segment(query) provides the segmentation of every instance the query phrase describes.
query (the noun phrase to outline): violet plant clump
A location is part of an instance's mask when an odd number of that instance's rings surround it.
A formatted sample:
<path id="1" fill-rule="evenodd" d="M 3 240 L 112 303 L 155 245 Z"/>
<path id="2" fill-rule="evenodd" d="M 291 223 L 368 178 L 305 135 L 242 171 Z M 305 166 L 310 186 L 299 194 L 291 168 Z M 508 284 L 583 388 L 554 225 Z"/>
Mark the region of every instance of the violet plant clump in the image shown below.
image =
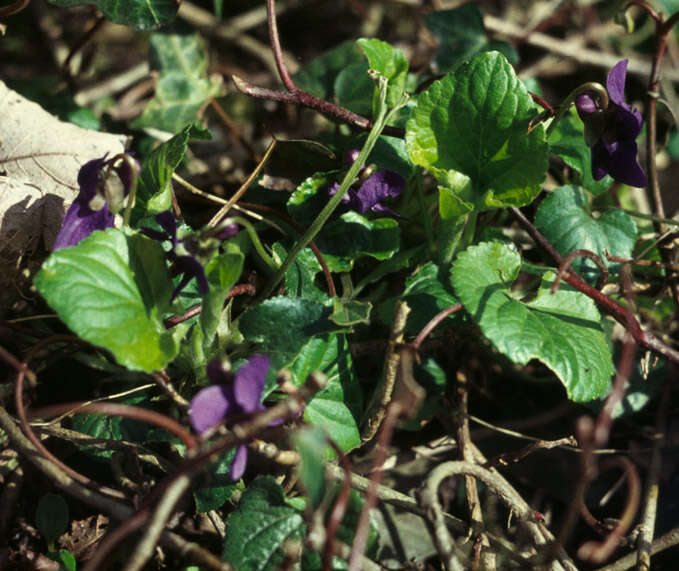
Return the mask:
<path id="1" fill-rule="evenodd" d="M 624 92 L 628 60 L 626 59 L 617 63 L 610 71 L 607 78 L 606 86 L 610 101 L 604 110 L 593 93 L 585 92 L 578 95 L 575 100 L 576 109 L 585 126 L 585 140 L 591 148 L 591 163 L 593 179 L 600 180 L 607 174 L 618 182 L 637 187 L 646 187 L 648 178 L 637 160 L 638 149 L 636 139 L 642 129 L 643 121 L 641 113 L 624 101 Z"/>
<path id="2" fill-rule="evenodd" d="M 253 356 L 233 375 L 221 360 L 212 360 L 207 367 L 208 377 L 214 384 L 199 391 L 191 401 L 189 411 L 189 421 L 195 431 L 202 434 L 219 424 L 229 417 L 256 413 L 267 409 L 260 402 L 270 364 L 269 358 L 265 355 L 258 354 Z M 236 454 L 230 468 L 229 475 L 234 481 L 239 479 L 244 473 L 247 461 L 247 447 L 241 444 L 237 449 Z"/>
<path id="3" fill-rule="evenodd" d="M 140 231 L 150 238 L 160 241 L 170 241 L 170 249 L 167 253 L 167 257 L 172 264 L 172 275 L 183 275 L 173 291 L 170 302 L 174 301 L 179 294 L 194 277 L 197 281 L 198 291 L 201 295 L 208 294 L 209 286 L 204 267 L 204 262 L 216 248 L 219 241 L 233 237 L 238 231 L 238 226 L 234 224 L 228 224 L 218 230 L 205 240 L 201 240 L 196 233 L 190 233 L 180 237 L 178 220 L 171 211 L 165 211 L 156 215 L 155 220 L 164 231 L 143 227 Z"/>
<path id="4" fill-rule="evenodd" d="M 140 166 L 137 160 L 129 155 L 119 155 L 107 160 L 105 156 L 99 159 L 93 159 L 82 166 L 78 174 L 79 193 L 65 214 L 60 230 L 53 245 L 54 251 L 75 245 L 94 231 L 114 227 L 115 214 L 120 212 L 136 181 L 140 171 Z"/>
<path id="5" fill-rule="evenodd" d="M 370 169 L 364 165 L 359 172 L 359 187 L 352 186 L 343 197 L 341 203 L 345 210 L 353 210 L 361 214 L 372 212 L 398 217 L 397 213 L 382 203 L 383 200 L 399 196 L 405 187 L 406 181 L 399 173 L 389 170 L 379 170 L 368 175 Z M 352 165 L 356 160 L 360 152 L 357 148 L 346 152 L 345 160 L 348 165 Z M 332 197 L 341 187 L 338 181 L 329 186 L 328 192 Z"/>

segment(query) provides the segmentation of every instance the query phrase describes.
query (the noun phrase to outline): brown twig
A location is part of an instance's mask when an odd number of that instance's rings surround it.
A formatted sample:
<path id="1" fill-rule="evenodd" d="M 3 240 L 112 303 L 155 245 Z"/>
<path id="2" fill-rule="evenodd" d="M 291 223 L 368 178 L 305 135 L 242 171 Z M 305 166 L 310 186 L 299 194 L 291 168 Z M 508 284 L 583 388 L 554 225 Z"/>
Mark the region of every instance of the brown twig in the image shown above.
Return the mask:
<path id="1" fill-rule="evenodd" d="M 507 466 L 519 462 L 531 454 L 539 450 L 548 450 L 559 447 L 570 447 L 577 446 L 577 440 L 572 436 L 568 436 L 560 439 L 547 441 L 548 440 L 538 440 L 516 452 L 501 454 L 485 463 L 484 467 L 488 468 L 502 466 Z"/>
<path id="2" fill-rule="evenodd" d="M 660 96 L 660 66 L 666 49 L 668 36 L 679 19 L 679 12 L 675 13 L 669 20 L 663 21 L 662 15 L 654 13 L 644 1 L 636 4 L 647 10 L 654 19 L 656 31 L 656 44 L 647 91 L 646 126 L 648 189 L 653 207 L 653 214 L 659 218 L 665 218 L 665 212 L 658 177 L 656 156 L 657 152 L 657 102 Z M 671 289 L 675 304 L 679 307 L 679 283 L 672 283 Z M 653 225 L 657 234 L 663 234 L 666 226 L 661 222 L 654 220 Z M 662 261 L 668 265 L 672 261 L 668 251 L 661 249 L 660 253 Z"/>
<path id="3" fill-rule="evenodd" d="M 474 455 L 470 433 L 468 411 L 468 381 L 466 376 L 462 371 L 458 371 L 456 390 L 458 399 L 457 408 L 453 418 L 457 429 L 456 433 L 459 452 L 462 460 L 473 463 Z M 483 516 L 476 480 L 472 476 L 464 475 L 467 506 L 470 516 L 472 532 L 480 540 L 479 551 L 482 545 L 488 545 L 488 541 L 483 532 L 484 527 Z M 495 567 L 489 562 L 484 562 L 484 568 L 490 568 Z"/>
<path id="4" fill-rule="evenodd" d="M 352 469 L 351 464 L 348 458 L 337 444 L 329 437 L 328 442 L 335 451 L 342 465 L 344 472 L 344 480 L 341 488 L 327 522 L 325 544 L 322 556 L 323 567 L 323 571 L 332 571 L 332 558 L 334 554 L 336 545 L 335 539 L 340 526 L 346 512 L 351 492 L 351 475 Z"/>
<path id="5" fill-rule="evenodd" d="M 593 435 L 595 448 L 599 448 L 603 446 L 607 443 L 613 421 L 613 413 L 618 404 L 624 400 L 626 384 L 633 370 L 636 351 L 636 343 L 628 334 L 626 336 L 617 368 L 617 372 L 610 392 L 601 410 L 597 419 Z"/>
<path id="6" fill-rule="evenodd" d="M 391 441 L 396 424 L 403 412 L 401 402 L 394 401 L 388 407 L 380 427 L 380 432 L 371 475 L 370 483 L 356 528 L 348 565 L 348 571 L 360 571 L 362 559 L 369 534 L 370 524 L 370 512 L 378 500 L 377 488 L 382 476 L 382 467 L 386 458 L 388 447 Z"/>
<path id="7" fill-rule="evenodd" d="M 600 563 L 606 560 L 615 550 L 619 545 L 620 541 L 633 523 L 638 510 L 641 496 L 641 486 L 639 477 L 633 464 L 626 456 L 617 456 L 608 459 L 601 464 L 600 468 L 601 472 L 615 466 L 622 468 L 626 474 L 628 491 L 624 510 L 616 526 L 608 535 L 603 542 L 589 541 L 582 544 L 578 551 L 578 557 L 593 563 Z M 580 508 L 583 512 L 588 511 L 583 501 Z"/>
<path id="8" fill-rule="evenodd" d="M 17 414 L 19 418 L 21 429 L 24 434 L 34 446 L 36 450 L 40 452 L 46 460 L 50 461 L 71 478 L 81 484 L 108 496 L 119 499 L 126 499 L 126 495 L 121 491 L 101 485 L 85 475 L 81 474 L 64 463 L 50 452 L 42 443 L 33 431 L 28 421 L 26 411 L 23 402 L 23 387 L 25 375 L 23 371 L 19 371 L 17 375 L 15 386 L 15 403 Z"/>
<path id="9" fill-rule="evenodd" d="M 120 521 L 125 521 L 132 517 L 133 511 L 131 507 L 97 491 L 81 484 L 72 478 L 58 466 L 42 456 L 27 437 L 22 433 L 4 407 L 0 406 L 0 428 L 5 431 L 9 439 L 22 457 L 31 463 L 52 482 L 66 493 L 89 505 L 110 515 Z M 232 567 L 196 544 L 188 541 L 173 532 L 165 531 L 161 538 L 161 542 L 183 557 L 212 571 L 232 571 Z"/>
<path id="10" fill-rule="evenodd" d="M 552 294 L 556 293 L 561 279 L 565 272 L 568 271 L 573 261 L 579 257 L 584 257 L 590 259 L 596 264 L 600 271 L 599 277 L 595 286 L 597 290 L 601 290 L 608 280 L 608 268 L 601 258 L 595 253 L 589 250 L 583 249 L 578 249 L 569 253 L 560 263 L 555 279 L 550 289 L 550 293 Z"/>
<path id="11" fill-rule="evenodd" d="M 62 65 L 62 70 L 68 73 L 70 63 L 75 55 L 94 35 L 101 27 L 106 22 L 106 18 L 102 15 L 95 20 L 94 24 L 79 37 L 69 51 L 69 52 Z"/>
<path id="12" fill-rule="evenodd" d="M 327 116 L 364 130 L 370 130 L 373 126 L 373 122 L 369 119 L 307 93 L 296 86 L 289 73 L 283 57 L 277 27 L 274 0 L 267 0 L 267 9 L 269 37 L 277 69 L 281 80 L 288 92 L 277 91 L 254 86 L 234 75 L 232 79 L 237 89 L 248 96 L 289 103 L 313 109 Z M 402 138 L 405 133 L 405 129 L 387 126 L 383 130 L 383 134 Z"/>
<path id="13" fill-rule="evenodd" d="M 400 358 L 400 353 L 396 350 L 398 345 L 402 343 L 408 316 L 411 310 L 407 303 L 400 300 L 397 304 L 392 323 L 390 336 L 384 362 L 382 375 L 374 391 L 363 418 L 361 439 L 364 444 L 374 437 L 385 417 L 395 386 Z"/>
<path id="14" fill-rule="evenodd" d="M 28 415 L 22 408 L 22 412 L 26 418 L 42 418 L 59 415 L 68 412 L 87 414 L 99 414 L 113 416 L 120 416 L 148 423 L 167 430 L 179 438 L 189 450 L 195 450 L 197 446 L 197 441 L 182 425 L 170 417 L 146 408 L 107 402 L 83 403 L 65 403 L 32 409 Z"/>
<path id="15" fill-rule="evenodd" d="M 463 304 L 455 304 L 441 311 L 427 323 L 410 345 L 416 352 L 419 351 L 420 347 L 423 342 L 436 327 L 448 317 L 463 308 Z"/>
<path id="16" fill-rule="evenodd" d="M 250 153 L 254 161 L 258 164 L 262 159 L 262 155 L 257 151 L 249 140 L 243 136 L 243 134 L 236 123 L 231 118 L 215 98 L 210 101 L 210 105 L 236 140 L 241 145 Z"/>
<path id="17" fill-rule="evenodd" d="M 25 9 L 29 4 L 31 0 L 16 0 L 16 1 L 6 6 L 0 7 L 0 18 L 4 18 L 18 13 Z"/>
<path id="18" fill-rule="evenodd" d="M 679 545 L 679 527 L 676 527 L 662 536 L 654 540 L 650 547 L 649 554 L 654 555 L 662 551 Z M 624 571 L 633 567 L 637 562 L 638 553 L 633 552 L 621 558 L 615 562 L 604 567 L 599 568 L 597 571 Z"/>
<path id="19" fill-rule="evenodd" d="M 655 528 L 659 491 L 659 481 L 662 457 L 661 451 L 664 443 L 672 391 L 672 380 L 667 379 L 656 416 L 655 438 L 647 478 L 640 532 L 638 540 L 638 560 L 637 567 L 638 571 L 646 571 L 650 570 L 651 549 Z"/>
<path id="20" fill-rule="evenodd" d="M 649 331 L 644 331 L 632 312 L 590 285 L 570 269 L 562 278 L 573 287 L 591 298 L 601 308 L 619 322 L 632 336 L 638 345 L 666 358 L 674 363 L 679 364 L 679 352 L 662 342 Z M 511 211 L 531 236 L 558 264 L 562 263 L 563 259 L 554 248 L 517 207 L 511 207 Z"/>

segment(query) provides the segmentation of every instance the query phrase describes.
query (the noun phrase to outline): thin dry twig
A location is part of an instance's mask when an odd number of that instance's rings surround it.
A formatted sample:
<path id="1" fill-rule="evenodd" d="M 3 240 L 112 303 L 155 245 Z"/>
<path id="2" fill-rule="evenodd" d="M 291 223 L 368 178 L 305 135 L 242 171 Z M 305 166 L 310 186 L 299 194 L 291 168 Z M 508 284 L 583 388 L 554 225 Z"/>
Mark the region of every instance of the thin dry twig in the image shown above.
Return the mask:
<path id="1" fill-rule="evenodd" d="M 665 386 L 657 412 L 653 448 L 647 478 L 643 512 L 638 540 L 638 560 L 637 567 L 638 571 L 649 571 L 653 540 L 659 493 L 659 480 L 662 457 L 661 452 L 665 439 L 672 389 L 672 382 L 668 379 Z"/>
<path id="2" fill-rule="evenodd" d="M 641 492 L 641 486 L 639 477 L 633 463 L 626 456 L 615 456 L 601 463 L 599 469 L 603 471 L 611 467 L 616 466 L 623 469 L 626 475 L 628 491 L 624 510 L 616 525 L 602 542 L 590 541 L 583 543 L 578 550 L 578 557 L 596 564 L 606 561 L 619 545 L 621 540 L 634 522 L 640 502 Z M 591 517 L 583 501 L 581 508 L 583 515 L 586 513 Z"/>
<path id="3" fill-rule="evenodd" d="M 378 384 L 373 393 L 370 403 L 367 408 L 363 419 L 361 441 L 365 443 L 373 438 L 377 432 L 386 414 L 387 408 L 391 400 L 397 376 L 400 354 L 396 349 L 398 344 L 402 343 L 408 316 L 411 310 L 406 302 L 398 301 L 392 323 L 390 336 L 384 362 L 382 375 Z"/>
<path id="4" fill-rule="evenodd" d="M 649 554 L 654 555 L 665 550 L 679 545 L 679 527 L 677 527 L 658 538 L 653 541 L 650 546 Z M 599 569 L 596 571 L 624 571 L 633 567 L 638 563 L 638 552 L 632 552 L 613 563 Z"/>
<path id="5" fill-rule="evenodd" d="M 185 475 L 180 475 L 166 488 L 146 526 L 144 534 L 126 563 L 122 571 L 140 571 L 152 556 L 156 546 L 165 528 L 167 522 L 174 511 L 177 504 L 184 494 L 190 489 L 191 479 Z"/>
<path id="6" fill-rule="evenodd" d="M 526 30 L 514 23 L 485 13 L 483 18 L 486 29 L 499 35 L 537 47 L 565 58 L 574 60 L 580 64 L 590 65 L 598 68 L 611 69 L 620 59 L 619 55 L 572 45 L 574 44 L 568 40 L 564 40 L 539 32 Z M 630 57 L 627 69 L 628 73 L 646 78 L 652 70 L 648 62 L 634 57 Z M 679 70 L 671 69 L 664 72 L 665 76 L 675 82 L 679 81 Z"/>

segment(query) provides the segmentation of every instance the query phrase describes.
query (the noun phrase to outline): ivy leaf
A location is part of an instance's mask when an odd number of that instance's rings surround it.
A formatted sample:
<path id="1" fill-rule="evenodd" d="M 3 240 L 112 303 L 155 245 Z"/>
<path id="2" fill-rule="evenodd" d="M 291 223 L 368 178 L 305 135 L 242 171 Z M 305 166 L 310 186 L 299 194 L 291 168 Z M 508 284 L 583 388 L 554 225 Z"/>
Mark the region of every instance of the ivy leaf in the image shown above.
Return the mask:
<path id="1" fill-rule="evenodd" d="M 75 246 L 53 252 L 43 265 L 34 282 L 40 293 L 68 327 L 82 339 L 109 350 L 120 364 L 132 370 L 152 371 L 164 368 L 178 353 L 178 343 L 163 325 L 162 314 L 166 311 L 172 284 L 169 274 L 164 264 L 152 262 L 166 259 L 162 247 L 145 238 L 129 238 L 120 230 L 111 229 L 95 232 Z M 131 246 L 138 239 L 147 240 L 145 251 L 132 251 Z M 148 264 L 135 262 L 135 256 L 143 255 Z"/>
<path id="2" fill-rule="evenodd" d="M 143 218 L 149 217 L 171 208 L 171 180 L 172 174 L 179 165 L 185 153 L 189 141 L 199 139 L 210 139 L 211 135 L 208 131 L 191 124 L 186 126 L 176 135 L 153 150 L 143 165 L 139 178 L 136 199 L 132 214 L 132 222 L 136 223 Z"/>
<path id="3" fill-rule="evenodd" d="M 284 558 L 283 544 L 289 540 L 303 540 L 306 528 L 302 514 L 287 503 L 283 490 L 272 476 L 258 477 L 244 492 L 236 510 L 229 515 L 227 522 L 223 559 L 237 569 L 244 571 L 278 570 Z"/>
<path id="4" fill-rule="evenodd" d="M 488 40 L 481 11 L 476 4 L 468 3 L 454 9 L 430 12 L 426 18 L 426 24 L 438 41 L 439 45 L 433 61 L 440 73 L 452 72 L 463 62 L 469 60 L 478 53 L 484 51 L 496 50 L 504 54 L 511 63 L 515 65 L 519 61 L 518 53 L 514 47 L 506 42 Z"/>
<path id="5" fill-rule="evenodd" d="M 142 115 L 131 123 L 134 128 L 152 127 L 171 133 L 175 133 L 194 121 L 199 110 L 205 103 L 220 94 L 221 88 L 220 82 L 207 77 L 207 50 L 199 34 L 182 35 L 175 33 L 153 33 L 150 42 L 150 60 L 151 68 L 159 72 L 155 95 L 143 111 Z"/>
<path id="6" fill-rule="evenodd" d="M 564 256 L 577 249 L 587 249 L 597 254 L 612 272 L 618 272 L 621 264 L 607 261 L 605 253 L 627 258 L 631 257 L 636 240 L 637 230 L 635 222 L 621 209 L 609 209 L 596 219 L 592 217 L 585 191 L 578 186 L 564 186 L 556 189 L 540 204 L 535 217 L 535 225 L 560 254 Z M 596 265 L 588 259 L 582 257 L 574 260 L 571 267 L 589 280 L 596 281 L 600 272 Z"/>
<path id="7" fill-rule="evenodd" d="M 350 327 L 361 323 L 370 324 L 370 315 L 372 308 L 372 303 L 355 300 L 345 300 L 335 297 L 333 300 L 333 311 L 330 319 L 336 324 L 343 327 Z"/>
<path id="8" fill-rule="evenodd" d="M 479 325 L 484 334 L 498 350 L 515 363 L 524 365 L 532 359 L 538 359 L 554 372 L 565 387 L 571 401 L 586 401 L 595 399 L 608 388 L 613 371 L 611 354 L 601 326 L 599 312 L 591 299 L 563 284 L 554 295 L 549 290 L 554 274 L 546 273 L 535 300 L 526 303 L 513 298 L 511 287 L 521 267 L 521 256 L 509 246 L 495 242 L 485 242 L 469 248 L 459 255 L 451 270 L 451 280 L 457 294 L 471 316 Z"/>
<path id="9" fill-rule="evenodd" d="M 405 89 L 408 69 L 408 63 L 402 51 L 381 40 L 362 38 L 356 41 L 364 52 L 368 60 L 370 68 L 376 71 L 381 76 L 388 80 L 388 86 L 386 102 L 391 108 L 400 102 Z M 374 91 L 373 102 L 377 94 L 377 87 L 374 87 Z"/>
<path id="10" fill-rule="evenodd" d="M 346 337 L 342 335 L 331 335 L 324 337 L 317 337 L 309 340 L 299 352 L 288 367 L 292 375 L 292 381 L 297 387 L 305 382 L 309 374 L 315 371 L 322 371 L 328 379 L 327 387 L 314 396 L 305 408 L 304 419 L 310 423 L 324 428 L 327 432 L 344 451 L 350 450 L 361 444 L 357 421 L 362 413 L 361 393 L 354 371 Z M 327 457 L 335 457 L 331 448 L 326 448 Z"/>
<path id="11" fill-rule="evenodd" d="M 97 0 L 88 2 L 83 0 L 49 0 L 50 4 L 63 7 L 68 7 L 86 4 L 96 5 L 108 20 L 114 23 L 124 25 L 139 30 L 151 30 L 159 28 L 170 23 L 175 19 L 178 8 L 177 2 L 166 0 Z"/>
<path id="12" fill-rule="evenodd" d="M 577 173 L 575 181 L 594 194 L 598 195 L 606 191 L 614 181 L 608 174 L 598 181 L 594 181 L 591 170 L 591 151 L 585 141 L 584 126 L 574 108 L 561 119 L 555 129 L 551 134 L 549 140 L 551 152 L 558 156 L 572 169 Z"/>
<path id="13" fill-rule="evenodd" d="M 406 127 L 406 146 L 413 162 L 426 168 L 436 176 L 444 187 L 460 188 L 460 200 L 483 210 L 496 207 L 519 206 L 530 203 L 538 194 L 548 166 L 548 145 L 541 125 L 527 133 L 528 124 L 534 113 L 534 104 L 504 56 L 496 51 L 478 54 L 471 62 L 458 67 L 457 71 L 432 84 L 429 89 L 420 94 Z M 469 185 L 450 184 L 450 177 L 458 179 L 461 174 L 469 178 Z"/>

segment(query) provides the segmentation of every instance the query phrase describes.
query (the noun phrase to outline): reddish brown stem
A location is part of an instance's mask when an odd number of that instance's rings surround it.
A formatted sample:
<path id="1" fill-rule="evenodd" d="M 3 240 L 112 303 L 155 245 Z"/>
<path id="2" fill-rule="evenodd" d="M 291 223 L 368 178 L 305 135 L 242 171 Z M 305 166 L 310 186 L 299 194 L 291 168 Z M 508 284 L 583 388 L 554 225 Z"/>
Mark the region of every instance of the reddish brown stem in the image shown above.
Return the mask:
<path id="1" fill-rule="evenodd" d="M 307 93 L 296 86 L 289 73 L 283 57 L 277 26 L 274 0 L 267 0 L 267 10 L 269 37 L 277 69 L 281 80 L 288 92 L 277 91 L 254 86 L 236 76 L 231 76 L 238 90 L 249 96 L 298 105 L 316 110 L 327 116 L 349 124 L 364 130 L 370 130 L 374 123 L 369 119 Z M 383 134 L 401 138 L 405 136 L 405 129 L 387 126 L 383 130 Z"/>
<path id="2" fill-rule="evenodd" d="M 585 257 L 593 261 L 598 267 L 600 271 L 599 277 L 596 286 L 596 290 L 601 290 L 608 280 L 608 268 L 600 257 L 595 253 L 589 250 L 583 249 L 579 249 L 571 252 L 564 258 L 560 264 L 556 277 L 551 287 L 550 291 L 551 295 L 557 292 L 561 279 L 565 272 L 569 270 L 570 266 L 575 259 L 579 257 Z"/>
<path id="3" fill-rule="evenodd" d="M 349 460 L 338 445 L 329 437 L 328 442 L 338 456 L 345 474 L 344 482 L 336 500 L 330 515 L 326 529 L 326 540 L 323 553 L 323 571 L 332 571 L 332 559 L 335 549 L 335 539 L 337 532 L 346 512 L 352 488 L 351 483 L 351 465 Z"/>
<path id="4" fill-rule="evenodd" d="M 601 448 L 608 440 L 613 420 L 613 412 L 615 408 L 623 399 L 625 395 L 625 385 L 632 372 L 636 350 L 636 342 L 628 335 L 623 345 L 622 353 L 618 364 L 616 376 L 610 393 L 597 419 L 594 431 L 594 445 Z"/>
<path id="5" fill-rule="evenodd" d="M 374 460 L 370 482 L 355 533 L 348 565 L 348 571 L 357 571 L 361 569 L 361 559 L 364 553 L 369 530 L 370 514 L 377 501 L 377 494 L 382 475 L 382 467 L 386 459 L 388 446 L 391 441 L 396 424 L 402 412 L 401 404 L 393 401 L 388 408 L 380 430 L 377 449 Z"/>
<path id="6" fill-rule="evenodd" d="M 578 556 L 582 559 L 598 564 L 604 562 L 615 550 L 619 545 L 621 540 L 634 521 L 641 500 L 641 485 L 639 476 L 631 460 L 624 456 L 617 456 L 608 459 L 602 463 L 600 469 L 604 471 L 612 467 L 620 467 L 624 472 L 627 479 L 627 496 L 624 510 L 616 526 L 601 543 L 593 541 L 589 541 L 581 545 L 578 551 Z M 583 514 L 587 513 L 590 519 L 592 517 L 583 501 L 581 508 Z"/>
<path id="7" fill-rule="evenodd" d="M 33 431 L 28 421 L 26 411 L 23 402 L 23 390 L 24 372 L 20 370 L 17 376 L 15 390 L 15 403 L 17 415 L 19 418 L 21 428 L 24 434 L 31 442 L 40 453 L 73 479 L 88 487 L 97 491 L 115 498 L 125 500 L 127 499 L 124 493 L 118 490 L 101 485 L 88 477 L 74 470 L 51 453 L 42 443 Z"/>
<path id="8" fill-rule="evenodd" d="M 591 286 L 571 270 L 564 274 L 563 279 L 573 287 L 582 293 L 593 299 L 598 306 L 624 326 L 640 346 L 650 350 L 657 354 L 662 356 L 675 363 L 679 364 L 679 352 L 660 341 L 650 331 L 644 331 L 633 313 L 612 299 L 604 295 L 598 290 Z M 531 236 L 559 265 L 563 264 L 563 259 L 554 248 L 517 207 L 510 210 Z"/>
<path id="9" fill-rule="evenodd" d="M 462 309 L 464 305 L 457 303 L 441 311 L 428 322 L 411 344 L 411 346 L 415 351 L 419 351 L 420 346 L 432 331 L 444 320 L 451 315 Z"/>
<path id="10" fill-rule="evenodd" d="M 194 450 L 197 446 L 196 440 L 181 424 L 169 417 L 160 413 L 145 408 L 108 402 L 83 403 L 79 402 L 74 402 L 46 406 L 30 410 L 29 418 L 47 418 L 60 415 L 71 411 L 84 414 L 88 413 L 115 416 L 120 416 L 148 423 L 167 430 L 179 438 L 186 446 L 188 450 Z"/>
<path id="11" fill-rule="evenodd" d="M 266 4 L 269 36 L 270 41 L 276 65 L 280 78 L 287 89 L 292 92 L 298 91 L 292 79 L 285 64 L 280 43 L 277 25 L 277 20 L 275 12 L 275 4 L 274 0 L 267 0 Z"/>
<path id="12" fill-rule="evenodd" d="M 0 7 L 0 18 L 5 18 L 20 12 L 26 8 L 29 4 L 31 0 L 17 0 L 9 5 Z"/>

